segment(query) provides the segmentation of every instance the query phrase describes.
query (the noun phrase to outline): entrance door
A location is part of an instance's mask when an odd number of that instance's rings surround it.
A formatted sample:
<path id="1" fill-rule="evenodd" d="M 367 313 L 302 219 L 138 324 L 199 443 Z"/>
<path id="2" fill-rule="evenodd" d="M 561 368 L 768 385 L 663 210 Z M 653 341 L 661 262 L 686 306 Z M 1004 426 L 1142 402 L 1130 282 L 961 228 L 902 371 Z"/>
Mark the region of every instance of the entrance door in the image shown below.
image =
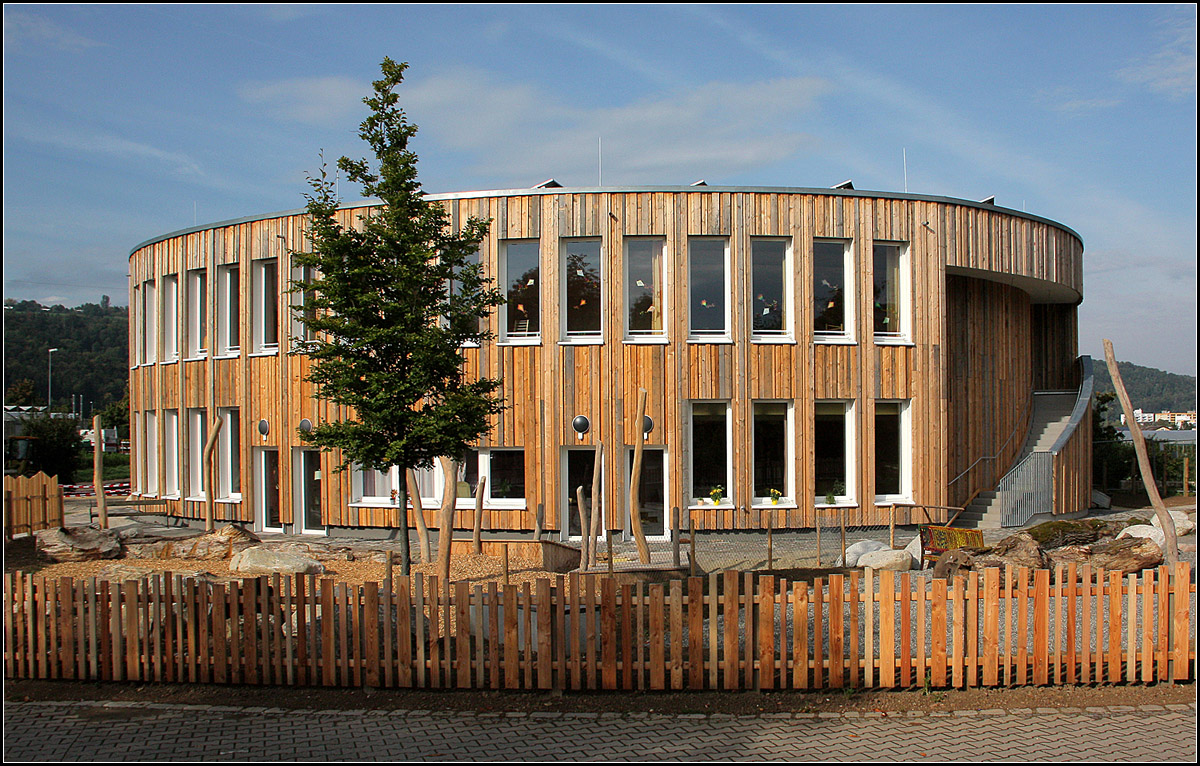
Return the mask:
<path id="1" fill-rule="evenodd" d="M 659 447 L 643 447 L 641 477 L 639 485 L 639 499 L 640 517 L 644 534 L 649 538 L 669 539 L 670 532 L 666 512 L 666 501 L 665 450 Z M 628 478 L 627 486 L 631 486 L 634 455 L 634 448 L 629 448 L 627 454 Z M 628 524 L 626 539 L 632 539 L 632 527 Z"/>
<path id="2" fill-rule="evenodd" d="M 293 487 L 295 531 L 302 534 L 325 534 L 326 530 L 321 518 L 321 454 L 320 450 L 296 449 L 293 456 L 294 472 Z"/>
<path id="3" fill-rule="evenodd" d="M 595 461 L 595 452 L 593 447 L 585 448 L 565 448 L 561 471 L 563 476 L 560 505 L 566 515 L 561 521 L 562 536 L 564 540 L 582 540 L 582 535 L 577 494 L 577 489 L 582 486 L 585 504 L 590 510 L 592 502 L 592 490 Z M 602 518 L 598 528 L 599 535 L 597 539 L 604 539 L 607 516 L 607 510 L 601 501 Z"/>
<path id="4" fill-rule="evenodd" d="M 283 532 L 281 510 L 280 473 L 279 450 L 272 448 L 259 448 L 255 450 L 256 478 L 256 527 L 262 531 Z"/>

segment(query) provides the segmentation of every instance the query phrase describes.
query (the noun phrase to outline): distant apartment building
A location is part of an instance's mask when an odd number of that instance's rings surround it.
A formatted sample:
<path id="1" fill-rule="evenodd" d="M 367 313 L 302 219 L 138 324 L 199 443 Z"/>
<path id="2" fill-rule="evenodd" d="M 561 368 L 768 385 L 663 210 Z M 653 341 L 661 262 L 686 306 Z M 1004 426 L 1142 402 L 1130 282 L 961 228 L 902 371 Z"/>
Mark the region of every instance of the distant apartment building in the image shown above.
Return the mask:
<path id="1" fill-rule="evenodd" d="M 1181 412 L 1173 412 L 1163 411 L 1155 413 L 1151 412 L 1145 412 L 1140 409 L 1134 409 L 1134 419 L 1140 425 L 1150 425 L 1158 421 L 1170 423 L 1176 428 L 1195 428 L 1197 416 L 1197 411 Z M 1121 425 L 1126 425 L 1126 416 L 1121 414 L 1120 419 Z"/>

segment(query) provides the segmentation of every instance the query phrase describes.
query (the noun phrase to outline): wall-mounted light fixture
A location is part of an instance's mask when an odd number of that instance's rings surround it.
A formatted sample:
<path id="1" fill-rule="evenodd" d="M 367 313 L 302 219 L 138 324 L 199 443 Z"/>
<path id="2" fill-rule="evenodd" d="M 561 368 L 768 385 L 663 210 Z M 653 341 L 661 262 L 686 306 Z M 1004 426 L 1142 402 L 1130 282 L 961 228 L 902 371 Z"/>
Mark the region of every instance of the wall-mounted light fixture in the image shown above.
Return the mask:
<path id="1" fill-rule="evenodd" d="M 260 419 L 257 427 L 260 434 L 263 438 L 265 440 L 269 434 L 270 428 L 269 422 L 265 419 Z"/>
<path id="2" fill-rule="evenodd" d="M 572 421 L 572 427 L 577 434 L 577 438 L 582 440 L 584 436 L 590 429 L 590 421 L 586 416 L 578 415 Z"/>
<path id="3" fill-rule="evenodd" d="M 646 440 L 653 429 L 654 423 L 651 417 L 647 415 L 643 415 L 643 440 Z"/>
<path id="4" fill-rule="evenodd" d="M 313 429 L 313 424 L 311 420 L 307 418 L 305 418 L 300 421 L 299 426 L 299 430 L 304 433 L 310 433 Z"/>

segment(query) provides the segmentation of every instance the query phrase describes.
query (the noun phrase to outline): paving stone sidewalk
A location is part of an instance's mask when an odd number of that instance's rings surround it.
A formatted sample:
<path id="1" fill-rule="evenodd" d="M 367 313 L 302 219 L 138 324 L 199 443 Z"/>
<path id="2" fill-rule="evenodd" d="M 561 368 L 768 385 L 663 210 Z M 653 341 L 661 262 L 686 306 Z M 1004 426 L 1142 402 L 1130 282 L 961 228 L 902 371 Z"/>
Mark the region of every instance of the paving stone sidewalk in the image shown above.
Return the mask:
<path id="1" fill-rule="evenodd" d="M 651 713 L 517 713 L 357 710 L 296 710 L 103 701 L 6 703 L 4 753 L 5 761 L 179 761 L 412 760 L 435 761 L 663 760 L 844 761 L 957 761 L 1038 760 L 1145 762 L 1148 752 L 1155 761 L 1193 763 L 1196 759 L 1196 704 L 961 711 L 942 713 L 787 713 L 744 716 L 714 714 L 658 715 Z"/>

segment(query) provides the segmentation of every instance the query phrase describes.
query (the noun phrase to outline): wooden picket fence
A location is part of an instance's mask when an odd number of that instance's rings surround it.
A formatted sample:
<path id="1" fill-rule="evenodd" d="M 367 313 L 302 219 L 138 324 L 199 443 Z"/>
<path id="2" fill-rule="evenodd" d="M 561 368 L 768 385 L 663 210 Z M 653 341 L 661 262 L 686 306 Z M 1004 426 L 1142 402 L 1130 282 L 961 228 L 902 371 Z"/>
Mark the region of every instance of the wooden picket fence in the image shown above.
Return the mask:
<path id="1" fill-rule="evenodd" d="M 573 575 L 508 586 L 454 582 L 446 589 L 431 578 L 398 579 L 394 593 L 372 581 L 360 586 L 310 576 L 268 577 L 214 585 L 167 574 L 129 581 L 50 579 L 18 573 L 4 576 L 4 661 L 7 678 L 423 688 L 689 690 L 924 688 L 1174 681 L 1194 679 L 1191 594 L 1196 593 L 1189 564 L 1126 575 L 1073 567 L 1058 571 L 1052 586 L 1050 570 L 989 570 L 948 581 L 899 573 L 834 575 L 810 584 L 730 571 L 666 584 L 619 584 L 611 578 Z"/>
<path id="2" fill-rule="evenodd" d="M 4 536 L 10 540 L 14 535 L 64 525 L 63 496 L 56 477 L 51 477 L 40 471 L 32 477 L 4 476 Z"/>

